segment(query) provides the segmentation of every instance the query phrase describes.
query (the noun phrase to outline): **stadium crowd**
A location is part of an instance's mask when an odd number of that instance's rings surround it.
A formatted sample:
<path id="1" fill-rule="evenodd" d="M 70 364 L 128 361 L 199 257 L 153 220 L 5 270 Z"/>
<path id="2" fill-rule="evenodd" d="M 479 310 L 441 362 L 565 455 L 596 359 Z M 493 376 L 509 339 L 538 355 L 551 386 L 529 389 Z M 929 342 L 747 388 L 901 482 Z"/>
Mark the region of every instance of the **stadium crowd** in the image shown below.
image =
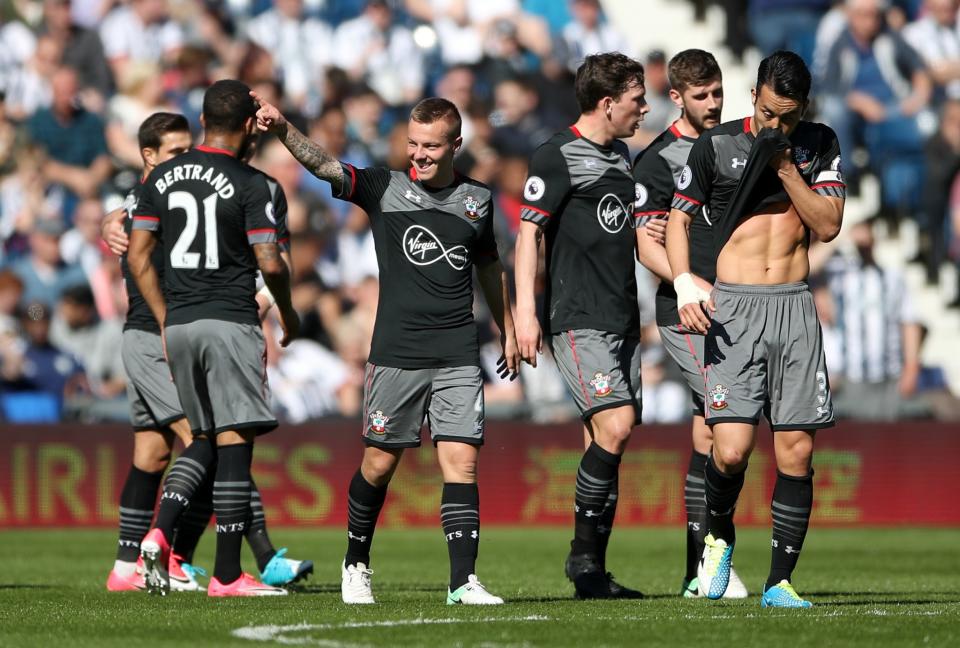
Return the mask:
<path id="1" fill-rule="evenodd" d="M 462 112 L 464 144 L 456 169 L 494 188 L 498 244 L 507 267 L 510 263 L 529 157 L 541 142 L 576 119 L 572 75 L 585 55 L 617 49 L 644 61 L 650 113 L 629 145 L 635 155 L 679 115 L 669 98 L 666 65 L 671 52 L 634 50 L 619 27 L 605 18 L 598 0 L 212 0 L 127 0 L 25 0 L 4 4 L 0 40 L 0 415 L 7 420 L 127 420 L 126 379 L 118 351 L 126 302 L 119 264 L 100 239 L 100 221 L 139 179 L 138 126 L 158 109 L 183 113 L 199 133 L 200 100 L 211 80 L 234 77 L 248 84 L 333 155 L 358 167 L 377 165 L 406 169 L 406 116 L 412 103 L 433 93 L 451 100 Z M 922 235 L 918 261 L 925 264 L 929 281 L 937 282 L 943 264 L 960 258 L 960 30 L 957 19 L 960 0 L 889 2 L 881 0 L 754 0 L 727 2 L 730 48 L 740 54 L 748 37 L 763 54 L 785 47 L 803 54 L 817 76 L 816 112 L 840 137 L 849 192 L 855 194 L 865 173 L 880 178 L 882 218 L 894 229 L 903 218 L 916 219 Z M 277 414 L 288 422 L 358 414 L 378 295 L 377 265 L 367 216 L 358 206 L 332 198 L 329 186 L 308 174 L 278 141 L 264 137 L 252 163 L 277 179 L 287 195 L 294 261 L 293 299 L 303 322 L 300 337 L 283 350 L 269 334 L 268 371 Z M 856 254 L 838 254 L 834 245 L 816 252 L 814 281 L 839 413 L 863 418 L 954 417 L 957 411 L 940 369 L 919 364 L 924 328 L 899 271 L 876 264 L 870 226 L 850 230 Z M 499 352 L 490 316 L 479 313 L 488 416 L 554 421 L 577 417 L 556 370 L 524 367 L 519 382 L 501 381 L 495 372 Z M 638 265 L 644 349 L 642 367 L 644 422 L 677 422 L 690 417 L 687 391 L 659 343 L 652 310 L 656 281 Z"/>

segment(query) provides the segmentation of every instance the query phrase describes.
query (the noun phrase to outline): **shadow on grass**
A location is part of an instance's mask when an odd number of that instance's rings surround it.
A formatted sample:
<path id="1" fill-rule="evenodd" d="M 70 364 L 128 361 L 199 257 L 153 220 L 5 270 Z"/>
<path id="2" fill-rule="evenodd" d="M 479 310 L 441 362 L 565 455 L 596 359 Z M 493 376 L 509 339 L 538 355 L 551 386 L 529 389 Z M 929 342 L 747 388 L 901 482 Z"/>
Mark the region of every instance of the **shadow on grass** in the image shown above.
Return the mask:
<path id="1" fill-rule="evenodd" d="M 0 590 L 10 590 L 31 589 L 35 589 L 39 590 L 44 589 L 53 589 L 54 585 L 34 584 L 8 584 L 0 583 Z"/>
<path id="2" fill-rule="evenodd" d="M 891 600 L 884 598 L 864 598 L 848 600 L 832 601 L 819 600 L 814 602 L 817 607 L 835 607 L 881 605 L 883 606 L 896 605 L 903 605 L 907 606 L 912 605 L 920 606 L 927 605 L 946 605 L 960 603 L 960 598 L 954 597 L 955 598 L 933 599 L 901 599 Z"/>
<path id="3" fill-rule="evenodd" d="M 444 593 L 447 591 L 444 586 L 417 584 L 385 584 L 377 586 L 378 591 L 403 592 Z M 341 587 L 339 583 L 312 583 L 308 584 L 296 584 L 287 586 L 287 589 L 299 593 L 340 593 Z"/>

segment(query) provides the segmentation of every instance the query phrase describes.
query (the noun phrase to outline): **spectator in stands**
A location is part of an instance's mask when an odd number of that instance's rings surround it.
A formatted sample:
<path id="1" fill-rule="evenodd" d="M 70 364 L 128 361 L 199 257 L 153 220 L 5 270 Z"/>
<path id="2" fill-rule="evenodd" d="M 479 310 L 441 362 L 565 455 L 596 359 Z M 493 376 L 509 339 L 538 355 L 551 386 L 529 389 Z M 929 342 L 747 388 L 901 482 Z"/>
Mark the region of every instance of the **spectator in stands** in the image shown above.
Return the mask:
<path id="1" fill-rule="evenodd" d="M 54 411 L 58 416 L 63 407 L 64 400 L 86 390 L 86 382 L 81 365 L 72 356 L 53 345 L 49 340 L 50 322 L 50 310 L 45 304 L 28 302 L 18 313 L 20 328 L 24 334 L 22 338 L 13 338 L 8 327 L 5 346 L 0 351 L 0 378 L 1 392 L 36 392 L 50 399 Z M 29 412 L 20 412 L 17 418 L 29 420 Z M 27 407 L 36 408 L 38 402 L 30 402 Z M 4 401 L 4 410 L 11 406 Z"/>
<path id="2" fill-rule="evenodd" d="M 145 119 L 156 112 L 173 110 L 173 106 L 166 102 L 161 71 L 157 64 L 144 61 L 134 61 L 125 66 L 121 76 L 118 80 L 119 92 L 109 99 L 105 136 L 109 151 L 119 167 L 139 171 L 143 166 L 138 138 L 139 128 Z"/>
<path id="3" fill-rule="evenodd" d="M 922 184 L 924 131 L 935 123 L 926 109 L 932 93 L 932 84 L 921 58 L 899 35 L 885 30 L 883 13 L 887 0 L 846 0 L 848 27 L 834 45 L 828 57 L 824 77 L 821 81 L 822 100 L 821 113 L 824 121 L 832 126 L 838 137 L 847 165 L 844 169 L 848 183 L 856 180 L 859 171 L 850 164 L 856 143 L 864 142 L 870 155 L 870 166 L 879 175 L 883 189 L 881 203 L 887 215 L 915 211 L 919 206 L 919 195 Z"/>
<path id="4" fill-rule="evenodd" d="M 114 418 L 126 420 L 130 412 L 125 406 L 126 376 L 121 356 L 116 350 L 120 348 L 123 324 L 120 320 L 101 320 L 98 316 L 92 291 L 88 285 L 78 285 L 68 288 L 63 292 L 50 327 L 50 341 L 57 347 L 77 359 L 83 367 L 92 399 L 88 402 L 78 404 L 78 409 L 96 412 L 93 418 Z"/>
<path id="5" fill-rule="evenodd" d="M 267 370 L 272 398 L 279 415 L 285 420 L 294 424 L 327 416 L 355 416 L 359 413 L 361 402 L 362 374 L 349 366 L 335 354 L 313 340 L 298 338 L 283 348 L 278 344 L 280 329 L 271 318 L 265 328 L 267 343 Z"/>
<path id="6" fill-rule="evenodd" d="M 858 255 L 852 258 L 836 256 L 827 263 L 826 278 L 833 299 L 832 312 L 820 313 L 827 325 L 836 328 L 840 349 L 829 366 L 833 401 L 839 416 L 864 420 L 894 420 L 930 416 L 930 406 L 917 395 L 920 366 L 921 326 L 903 275 L 895 269 L 880 265 L 874 257 L 872 226 L 867 222 L 861 222 L 849 230 Z"/>
<path id="7" fill-rule="evenodd" d="M 667 59 L 665 53 L 661 50 L 654 50 L 647 55 L 644 66 L 644 73 L 646 93 L 645 98 L 650 107 L 650 111 L 645 115 L 636 134 L 627 141 L 633 155 L 640 152 L 645 147 L 679 117 L 679 113 L 669 94 L 670 88 L 667 70 Z"/>
<path id="8" fill-rule="evenodd" d="M 6 98 L 4 91 L 0 90 L 0 179 L 15 170 L 17 154 L 22 150 L 23 144 L 22 132 L 10 118 L 7 108 Z M 4 239 L 0 234 L 0 240 Z"/>
<path id="9" fill-rule="evenodd" d="M 923 17 L 907 25 L 902 32 L 904 38 L 923 58 L 930 74 L 937 87 L 936 100 L 941 103 L 944 98 L 960 99 L 960 30 L 958 30 L 958 11 L 960 11 L 960 0 L 925 0 L 924 5 L 926 13 Z"/>
<path id="10" fill-rule="evenodd" d="M 334 43 L 333 32 L 329 25 L 315 18 L 308 18 L 304 12 L 304 0 L 276 0 L 272 7 L 249 21 L 245 29 L 248 38 L 260 47 L 272 53 L 288 100 L 302 111 L 308 104 L 319 104 L 320 95 L 310 96 L 323 87 L 319 82 L 323 75 L 323 70 L 333 62 Z M 348 53 L 356 53 L 361 44 L 353 43 Z"/>
<path id="11" fill-rule="evenodd" d="M 938 131 L 926 144 L 926 181 L 923 193 L 922 218 L 918 220 L 919 230 L 919 250 L 916 260 L 924 264 L 928 284 L 938 283 L 941 265 L 946 259 L 950 241 L 946 235 L 946 224 L 954 207 L 952 188 L 960 168 L 960 100 L 950 99 L 942 106 Z"/>
<path id="12" fill-rule="evenodd" d="M 436 84 L 436 95 L 450 101 L 457 107 L 462 119 L 461 136 L 463 142 L 462 147 L 466 147 L 470 144 L 475 128 L 473 121 L 469 113 L 469 107 L 474 98 L 474 88 L 477 82 L 477 77 L 472 68 L 464 65 L 457 65 L 449 68 L 445 71 Z"/>
<path id="13" fill-rule="evenodd" d="M 79 85 L 84 104 L 93 111 L 100 112 L 106 104 L 106 98 L 113 90 L 112 74 L 104 53 L 103 46 L 98 33 L 75 23 L 71 14 L 71 0 L 43 0 L 43 19 L 38 30 L 40 36 L 48 35 L 63 46 L 63 60 L 68 61 L 77 70 Z"/>
<path id="14" fill-rule="evenodd" d="M 23 299 L 28 302 L 37 302 L 52 308 L 59 300 L 64 291 L 69 287 L 86 284 L 86 278 L 81 267 L 64 263 L 60 255 L 59 242 L 65 228 L 61 220 L 57 218 L 39 218 L 34 223 L 33 228 L 29 235 L 29 253 L 11 265 L 11 269 L 15 272 L 24 284 Z"/>
<path id="15" fill-rule="evenodd" d="M 52 77 L 60 66 L 63 59 L 63 45 L 52 36 L 46 35 L 37 39 L 36 46 L 32 55 L 23 66 L 13 69 L 5 78 L 5 99 L 10 117 L 20 122 L 32 115 L 40 108 L 48 108 L 52 100 Z"/>
<path id="16" fill-rule="evenodd" d="M 64 210 L 67 215 L 72 214 L 74 195 L 83 198 L 97 195 L 101 184 L 110 176 L 113 168 L 107 152 L 103 124 L 100 118 L 77 104 L 78 85 L 76 72 L 70 67 L 61 67 L 54 75 L 52 81 L 52 103 L 50 108 L 37 111 L 27 124 L 31 139 L 47 154 L 48 159 L 43 166 L 43 173 L 47 181 L 61 185 L 67 189 L 68 203 Z"/>
<path id="17" fill-rule="evenodd" d="M 445 65 L 476 64 L 486 55 L 499 56 L 496 30 L 511 32 L 516 38 L 519 47 L 545 57 L 550 51 L 550 30 L 545 21 L 533 12 L 522 12 L 518 0 L 405 0 L 405 9 L 414 17 L 432 25 L 438 36 L 442 60 Z M 552 0 L 552 4 L 562 4 L 564 0 Z"/>
<path id="18" fill-rule="evenodd" d="M 494 129 L 492 144 L 501 155 L 522 156 L 529 156 L 537 147 L 551 136 L 552 129 L 545 123 L 538 111 L 539 103 L 538 94 L 528 78 L 515 78 L 502 81 L 494 88 L 495 111 L 490 116 Z"/>
<path id="19" fill-rule="evenodd" d="M 666 353 L 657 336 L 651 340 L 643 331 L 647 341 L 644 345 L 641 361 L 641 382 L 643 403 L 642 424 L 670 424 L 679 423 L 690 419 L 690 392 L 686 386 L 675 380 L 670 379 L 667 375 Z M 647 327 L 648 331 L 656 327 Z"/>
<path id="20" fill-rule="evenodd" d="M 18 306 L 21 300 L 24 288 L 23 282 L 18 275 L 9 269 L 0 270 L 0 317 L 7 318 L 15 318 Z"/>
<path id="21" fill-rule="evenodd" d="M 569 0 L 571 19 L 562 29 L 559 45 L 564 63 L 570 71 L 575 73 L 588 55 L 617 51 L 629 55 L 632 49 L 621 31 L 612 24 L 605 20 L 599 0 Z"/>
<path id="22" fill-rule="evenodd" d="M 338 66 L 347 71 L 353 79 L 366 81 L 388 105 L 398 107 L 415 103 L 422 95 L 425 83 L 425 73 L 423 57 L 409 30 L 401 25 L 394 23 L 392 10 L 387 0 L 368 0 L 362 15 L 337 27 L 334 42 L 334 59 Z"/>
<path id="23" fill-rule="evenodd" d="M 749 0 L 747 13 L 751 37 L 764 57 L 778 50 L 784 49 L 797 52 L 810 66 L 813 62 L 814 46 L 818 24 L 830 7 L 831 0 Z"/>
<path id="24" fill-rule="evenodd" d="M 96 199 L 88 199 L 79 203 L 75 213 L 73 228 L 65 232 L 59 242 L 60 255 L 64 262 L 70 265 L 78 265 L 82 268 L 89 284 L 100 265 L 102 256 L 101 249 L 100 226 L 103 215 L 103 208 L 101 202 Z"/>
<path id="25" fill-rule="evenodd" d="M 180 25 L 169 19 L 167 0 L 131 0 L 126 4 L 120 4 L 105 17 L 100 27 L 100 37 L 115 79 L 123 78 L 124 67 L 130 62 L 141 61 L 173 65 L 183 43 L 183 35 Z"/>

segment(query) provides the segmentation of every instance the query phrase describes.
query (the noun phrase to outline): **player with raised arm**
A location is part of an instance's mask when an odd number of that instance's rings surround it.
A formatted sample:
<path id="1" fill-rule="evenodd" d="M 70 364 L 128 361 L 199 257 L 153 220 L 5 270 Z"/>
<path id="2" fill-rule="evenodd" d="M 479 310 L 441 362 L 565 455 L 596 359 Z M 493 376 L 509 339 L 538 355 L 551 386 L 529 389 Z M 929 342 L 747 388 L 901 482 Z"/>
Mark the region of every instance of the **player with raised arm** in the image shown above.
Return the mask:
<path id="1" fill-rule="evenodd" d="M 777 474 L 771 507 L 773 520 L 772 561 L 761 602 L 764 607 L 811 607 L 794 589 L 790 580 L 807 532 L 813 499 L 812 456 L 816 430 L 835 425 L 820 327 L 808 282 L 810 233 L 827 242 L 840 232 L 845 196 L 837 138 L 829 127 L 803 120 L 812 78 L 802 59 L 792 52 L 778 51 L 761 61 L 753 94 L 754 115 L 726 123 L 700 135 L 677 182 L 668 224 L 666 245 L 682 324 L 688 329 L 706 334 L 706 423 L 713 429 L 713 447 L 704 472 L 709 535 L 698 571 L 699 592 L 711 599 L 721 598 L 727 588 L 735 540 L 732 519 L 762 412 L 772 425 Z M 716 284 L 712 297 L 692 275 L 691 253 L 704 235 L 717 252 Z M 709 211 L 709 234 L 686 226 L 704 205 Z"/>
<path id="2" fill-rule="evenodd" d="M 565 570 L 579 598 L 641 598 L 642 593 L 620 586 L 606 569 L 606 550 L 616 511 L 619 465 L 634 426 L 641 420 L 639 313 L 635 272 L 637 236 L 648 236 L 637 230 L 633 207 L 635 189 L 627 147 L 620 139 L 632 136 L 649 108 L 645 99 L 643 64 L 617 52 L 588 56 L 576 73 L 575 94 L 582 113 L 574 125 L 557 134 L 537 149 L 530 162 L 516 246 L 517 337 L 522 358 L 535 367 L 541 347 L 541 326 L 537 318 L 534 289 L 541 238 L 546 238 L 547 284 L 542 325 L 561 373 L 583 419 L 585 451 L 577 472 L 574 510 L 575 530 Z"/>
<path id="3" fill-rule="evenodd" d="M 704 469 L 712 443 L 712 433 L 704 418 L 703 336 L 692 334 L 681 326 L 670 268 L 663 242 L 663 236 L 675 188 L 693 144 L 701 133 L 719 124 L 723 105 L 722 71 L 711 53 L 697 49 L 687 49 L 675 55 L 668 64 L 671 99 L 681 111 L 681 116 L 637 157 L 633 171 L 636 187 L 635 214 L 638 226 L 650 236 L 638 236 L 638 255 L 642 264 L 661 279 L 656 296 L 656 319 L 662 343 L 679 367 L 690 388 L 693 412 L 692 450 L 684 486 L 684 496 L 687 519 L 686 570 L 681 589 L 683 597 L 698 597 L 697 567 L 704 548 L 703 540 L 706 534 L 706 511 L 704 501 Z M 709 236 L 709 226 L 701 209 L 687 228 L 703 229 L 707 236 L 694 238 L 691 243 L 690 263 L 702 289 L 709 291 L 715 278 L 716 259 Z M 747 596 L 746 588 L 731 567 L 730 584 L 724 594 L 724 598 L 743 598 Z"/>
<path id="4" fill-rule="evenodd" d="M 195 488 L 214 461 L 211 437 L 216 440 L 216 472 L 213 489 L 217 536 L 216 563 L 208 591 L 209 596 L 252 596 L 286 594 L 284 590 L 263 584 L 240 569 L 240 544 L 250 524 L 252 484 L 250 473 L 254 437 L 276 428 L 277 422 L 269 408 L 264 364 L 265 345 L 258 315 L 255 276 L 258 267 L 278 306 L 284 347 L 297 332 L 298 318 L 290 302 L 289 271 L 277 244 L 277 227 L 272 196 L 266 177 L 241 160 L 256 137 L 256 107 L 245 84 L 227 79 L 214 84 L 205 92 L 201 122 L 205 129 L 204 144 L 158 166 L 147 179 L 134 215 L 128 259 L 132 276 L 164 333 L 165 348 L 177 391 L 196 439 L 178 461 L 199 446 L 204 449 L 186 461 L 184 475 L 191 472 Z M 170 537 L 159 520 L 140 545 L 149 590 L 167 591 L 166 561 L 170 551 Z M 159 240 L 164 259 L 163 291 L 150 257 Z"/>
<path id="5" fill-rule="evenodd" d="M 121 207 L 104 217 L 100 230 L 110 249 L 120 257 L 129 303 L 121 352 L 127 369 L 131 420 L 135 431 L 134 460 L 121 494 L 120 509 L 120 536 L 116 561 L 106 587 L 112 591 L 138 591 L 146 588 L 141 568 L 137 569 L 141 540 L 150 527 L 162 475 L 168 463 L 174 441 L 172 432 L 188 447 L 193 442 L 190 426 L 183 413 L 162 349 L 159 326 L 139 292 L 129 272 L 126 255 L 133 212 L 138 203 L 143 181 L 155 167 L 190 148 L 192 140 L 188 122 L 181 114 L 159 112 L 150 116 L 140 126 L 138 137 L 144 166 L 141 181 L 132 188 Z M 193 565 L 193 553 L 212 516 L 212 484 L 210 476 L 199 485 L 178 466 L 166 480 L 158 518 L 169 524 L 173 540 L 168 569 L 170 589 L 177 591 L 203 590 L 195 576 L 204 572 Z M 252 517 L 246 535 L 264 582 L 273 585 L 285 585 L 305 577 L 313 571 L 312 561 L 302 561 L 286 558 L 286 548 L 275 549 L 270 541 L 260 495 L 256 485 L 252 484 Z M 267 182 L 273 195 L 280 247 L 289 266 L 289 236 L 286 229 L 286 203 L 282 188 L 270 177 Z M 157 246 L 153 255 L 154 265 L 162 275 L 163 251 Z M 257 294 L 261 314 L 265 314 L 269 299 L 266 294 Z"/>
<path id="6" fill-rule="evenodd" d="M 491 191 L 483 184 L 453 172 L 453 156 L 461 144 L 461 118 L 455 106 L 445 99 L 427 98 L 413 107 L 408 124 L 408 155 L 412 167 L 405 173 L 382 168 L 359 169 L 338 161 L 288 123 L 275 107 L 262 103 L 257 119 L 261 128 L 273 132 L 311 173 L 331 183 L 335 195 L 363 207 L 370 217 L 380 274 L 379 304 L 364 384 L 364 456 L 348 488 L 348 547 L 342 566 L 342 600 L 353 605 L 375 603 L 371 586 L 370 547 L 389 483 L 405 448 L 419 446 L 421 428 L 426 418 L 444 479 L 440 513 L 451 564 L 447 604 L 501 604 L 502 599 L 489 593 L 475 576 L 480 527 L 476 464 L 484 435 L 484 411 L 477 331 L 473 316 L 473 268 L 500 332 L 503 351 L 499 366 L 501 374 L 515 379 L 519 362 L 506 279 L 494 239 Z"/>

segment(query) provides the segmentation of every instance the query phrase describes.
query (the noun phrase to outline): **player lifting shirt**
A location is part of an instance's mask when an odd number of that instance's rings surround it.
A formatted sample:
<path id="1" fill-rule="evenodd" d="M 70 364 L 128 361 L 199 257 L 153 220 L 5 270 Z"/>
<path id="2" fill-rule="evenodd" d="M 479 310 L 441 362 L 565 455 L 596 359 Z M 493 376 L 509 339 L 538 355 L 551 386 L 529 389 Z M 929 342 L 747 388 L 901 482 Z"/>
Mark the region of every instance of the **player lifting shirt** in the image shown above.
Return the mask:
<path id="1" fill-rule="evenodd" d="M 714 443 L 704 474 L 709 533 L 698 573 L 700 593 L 712 599 L 721 597 L 727 586 L 735 538 L 732 517 L 762 412 L 766 415 L 774 432 L 774 445 L 778 474 L 772 502 L 773 532 L 771 568 L 761 601 L 764 607 L 807 607 L 811 605 L 796 594 L 790 580 L 806 534 L 812 503 L 812 456 L 815 431 L 835 424 L 820 327 L 807 279 L 809 271 L 808 249 L 811 231 L 823 242 L 837 237 L 842 220 L 844 193 L 837 139 L 830 127 L 802 120 L 811 83 L 810 74 L 802 60 L 792 52 L 778 51 L 761 62 L 753 95 L 753 116 L 727 123 L 700 135 L 679 178 L 667 228 L 667 249 L 683 325 L 706 335 L 706 422 L 713 428 Z M 701 206 L 706 206 L 717 256 L 717 281 L 713 296 L 698 286 L 691 272 L 687 226 Z"/>

